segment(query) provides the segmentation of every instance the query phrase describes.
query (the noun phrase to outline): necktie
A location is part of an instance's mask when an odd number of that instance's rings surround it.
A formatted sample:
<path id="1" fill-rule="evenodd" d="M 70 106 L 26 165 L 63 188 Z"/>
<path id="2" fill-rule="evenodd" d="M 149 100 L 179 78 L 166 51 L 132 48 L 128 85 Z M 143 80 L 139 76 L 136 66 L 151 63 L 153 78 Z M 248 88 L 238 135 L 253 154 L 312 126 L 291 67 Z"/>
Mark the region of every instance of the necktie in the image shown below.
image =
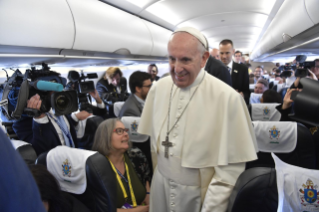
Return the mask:
<path id="1" fill-rule="evenodd" d="M 231 75 L 231 69 L 232 68 L 228 67 L 228 70 Z"/>

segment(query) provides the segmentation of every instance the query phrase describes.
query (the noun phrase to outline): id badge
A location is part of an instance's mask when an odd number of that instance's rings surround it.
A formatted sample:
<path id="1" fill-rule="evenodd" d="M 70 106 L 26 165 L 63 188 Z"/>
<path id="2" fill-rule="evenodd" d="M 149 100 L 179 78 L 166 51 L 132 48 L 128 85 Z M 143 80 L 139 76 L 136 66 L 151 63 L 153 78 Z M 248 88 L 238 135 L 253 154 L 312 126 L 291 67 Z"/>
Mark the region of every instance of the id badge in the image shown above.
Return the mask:
<path id="1" fill-rule="evenodd" d="M 126 203 L 122 206 L 122 209 L 129 209 L 133 208 L 130 204 Z"/>

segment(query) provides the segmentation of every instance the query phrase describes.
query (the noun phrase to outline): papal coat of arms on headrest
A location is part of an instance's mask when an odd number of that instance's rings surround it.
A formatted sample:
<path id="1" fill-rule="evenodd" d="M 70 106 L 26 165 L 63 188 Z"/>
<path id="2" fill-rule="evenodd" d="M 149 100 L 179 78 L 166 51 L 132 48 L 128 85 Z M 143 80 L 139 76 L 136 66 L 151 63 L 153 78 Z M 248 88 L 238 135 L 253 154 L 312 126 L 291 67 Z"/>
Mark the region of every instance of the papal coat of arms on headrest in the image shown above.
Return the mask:
<path id="1" fill-rule="evenodd" d="M 310 179 L 308 179 L 305 186 L 305 184 L 301 185 L 304 189 L 305 190 L 301 189 L 298 191 L 301 193 L 300 196 L 301 203 L 302 205 L 308 207 L 304 209 L 306 209 L 317 208 L 319 205 L 319 197 L 318 199 L 319 192 L 317 192 L 317 185 L 314 185 L 313 181 Z"/>
<path id="2" fill-rule="evenodd" d="M 62 167 L 62 172 L 63 176 L 67 176 L 66 175 L 70 177 L 71 177 L 71 165 L 68 161 L 68 159 L 67 159 L 63 162 Z"/>
<path id="3" fill-rule="evenodd" d="M 275 127 L 277 126 L 273 126 L 269 131 L 270 135 L 270 138 L 273 139 L 277 139 L 278 140 L 280 136 L 280 132 L 278 128 Z"/>
<path id="4" fill-rule="evenodd" d="M 270 111 L 267 106 L 266 106 L 263 111 L 264 115 L 268 115 Z"/>
<path id="5" fill-rule="evenodd" d="M 131 125 L 132 132 L 137 132 L 138 125 L 136 121 L 134 121 Z"/>

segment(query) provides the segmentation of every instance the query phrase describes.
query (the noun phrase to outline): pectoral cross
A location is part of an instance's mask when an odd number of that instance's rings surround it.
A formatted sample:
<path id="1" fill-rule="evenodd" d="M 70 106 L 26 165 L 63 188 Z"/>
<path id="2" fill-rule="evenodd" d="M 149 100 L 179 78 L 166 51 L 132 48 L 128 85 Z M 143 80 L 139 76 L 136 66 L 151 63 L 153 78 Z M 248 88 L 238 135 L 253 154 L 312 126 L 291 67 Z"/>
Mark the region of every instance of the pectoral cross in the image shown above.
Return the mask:
<path id="1" fill-rule="evenodd" d="M 168 155 L 169 151 L 169 147 L 172 147 L 173 145 L 173 143 L 169 142 L 169 139 L 167 134 L 166 139 L 166 140 L 162 142 L 162 144 L 165 148 L 165 157 L 168 158 L 169 157 L 169 153 Z"/>

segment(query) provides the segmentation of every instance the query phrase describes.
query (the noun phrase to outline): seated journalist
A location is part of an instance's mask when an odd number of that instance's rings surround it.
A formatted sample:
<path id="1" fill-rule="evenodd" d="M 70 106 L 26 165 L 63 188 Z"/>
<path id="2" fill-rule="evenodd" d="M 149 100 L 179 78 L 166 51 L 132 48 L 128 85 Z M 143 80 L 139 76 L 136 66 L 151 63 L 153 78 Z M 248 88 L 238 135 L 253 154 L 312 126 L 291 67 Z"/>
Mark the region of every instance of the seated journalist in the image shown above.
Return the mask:
<path id="1" fill-rule="evenodd" d="M 149 170 L 147 161 L 141 152 L 138 152 L 129 150 L 131 145 L 130 143 L 128 134 L 123 123 L 118 119 L 108 119 L 100 124 L 96 132 L 92 150 L 97 151 L 108 158 L 110 162 L 117 179 L 117 212 L 125 211 L 130 212 L 147 212 L 149 208 L 149 190 L 150 192 L 149 184 L 150 180 L 148 176 Z"/>

